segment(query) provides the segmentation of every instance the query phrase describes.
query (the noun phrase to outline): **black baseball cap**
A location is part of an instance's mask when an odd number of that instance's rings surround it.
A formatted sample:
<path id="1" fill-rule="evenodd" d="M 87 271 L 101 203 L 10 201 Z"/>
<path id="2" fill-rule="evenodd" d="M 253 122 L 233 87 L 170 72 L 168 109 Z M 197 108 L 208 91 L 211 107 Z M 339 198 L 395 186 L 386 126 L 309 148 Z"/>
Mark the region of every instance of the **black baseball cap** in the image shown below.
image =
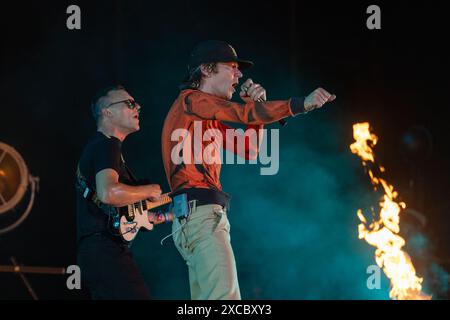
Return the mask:
<path id="1" fill-rule="evenodd" d="M 226 62 L 238 62 L 240 70 L 244 70 L 251 67 L 255 64 L 251 61 L 239 59 L 233 47 L 229 44 L 223 41 L 213 40 L 209 40 L 200 43 L 193 49 L 190 55 L 188 69 L 190 70 L 197 67 L 203 63 Z"/>

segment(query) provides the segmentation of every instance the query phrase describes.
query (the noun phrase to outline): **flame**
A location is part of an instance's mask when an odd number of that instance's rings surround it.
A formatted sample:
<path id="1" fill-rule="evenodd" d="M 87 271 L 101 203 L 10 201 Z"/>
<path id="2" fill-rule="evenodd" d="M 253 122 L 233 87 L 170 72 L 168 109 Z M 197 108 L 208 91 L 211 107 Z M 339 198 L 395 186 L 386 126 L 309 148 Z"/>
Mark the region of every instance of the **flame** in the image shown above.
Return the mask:
<path id="1" fill-rule="evenodd" d="M 375 260 L 378 266 L 382 269 L 391 282 L 390 298 L 398 300 L 424 300 L 432 298 L 422 292 L 422 284 L 423 278 L 416 276 L 415 269 L 408 254 L 401 249 L 405 244 L 405 240 L 399 235 L 400 227 L 399 228 L 401 210 L 406 208 L 406 203 L 396 201 L 398 195 L 393 186 L 387 183 L 384 179 L 377 177 L 372 170 L 368 166 L 368 162 L 375 163 L 375 157 L 371 147 L 376 145 L 378 139 L 377 136 L 369 131 L 369 123 L 358 123 L 353 125 L 353 135 L 355 142 L 350 145 L 350 150 L 361 158 L 364 167 L 368 170 L 368 174 L 370 178 L 375 190 L 381 186 L 384 190 L 384 194 L 379 204 L 380 208 L 379 220 L 371 222 L 367 227 L 367 221 L 360 209 L 356 213 L 361 222 L 358 226 L 358 233 L 359 239 L 364 239 L 371 245 L 376 247 L 375 256 Z M 385 167 L 378 167 L 381 173 L 385 172 Z"/>

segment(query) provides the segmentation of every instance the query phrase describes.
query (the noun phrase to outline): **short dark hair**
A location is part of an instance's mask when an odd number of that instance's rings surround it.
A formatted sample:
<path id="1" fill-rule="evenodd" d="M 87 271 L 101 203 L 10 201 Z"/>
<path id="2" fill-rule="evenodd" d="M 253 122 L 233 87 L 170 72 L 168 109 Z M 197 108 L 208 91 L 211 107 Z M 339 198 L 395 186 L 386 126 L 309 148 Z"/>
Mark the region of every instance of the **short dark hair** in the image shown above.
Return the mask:
<path id="1" fill-rule="evenodd" d="M 215 62 L 213 63 L 206 63 L 200 65 L 196 67 L 190 68 L 188 69 L 188 73 L 182 81 L 181 85 L 179 86 L 180 90 L 191 89 L 197 89 L 200 87 L 201 81 L 203 75 L 201 69 L 202 65 L 206 68 L 208 72 L 212 72 L 217 73 L 217 63 Z"/>
<path id="2" fill-rule="evenodd" d="M 91 109 L 92 115 L 96 123 L 97 125 L 101 114 L 101 110 L 105 107 L 104 101 L 103 103 L 103 98 L 107 96 L 109 92 L 114 91 L 123 90 L 127 90 L 121 85 L 112 85 L 114 86 L 109 86 L 102 89 L 97 92 L 94 97 L 91 104 Z"/>

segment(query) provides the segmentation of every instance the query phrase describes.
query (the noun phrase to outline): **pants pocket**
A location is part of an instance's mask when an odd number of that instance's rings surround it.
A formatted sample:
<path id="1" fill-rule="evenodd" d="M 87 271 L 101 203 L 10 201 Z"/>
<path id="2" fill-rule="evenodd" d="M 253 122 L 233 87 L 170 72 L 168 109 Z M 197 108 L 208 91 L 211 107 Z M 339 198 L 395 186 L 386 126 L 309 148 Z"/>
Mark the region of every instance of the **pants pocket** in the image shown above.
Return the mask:
<path id="1" fill-rule="evenodd" d="M 187 261 L 187 254 L 186 252 L 187 248 L 186 229 L 187 225 L 179 222 L 178 220 L 175 220 L 172 229 L 173 235 L 172 235 L 175 246 L 185 260 Z"/>
<path id="2" fill-rule="evenodd" d="M 213 207 L 213 212 L 216 218 L 216 225 L 213 231 L 213 232 L 220 231 L 224 231 L 229 232 L 230 230 L 230 226 L 226 211 L 221 207 L 215 207 L 214 209 Z"/>

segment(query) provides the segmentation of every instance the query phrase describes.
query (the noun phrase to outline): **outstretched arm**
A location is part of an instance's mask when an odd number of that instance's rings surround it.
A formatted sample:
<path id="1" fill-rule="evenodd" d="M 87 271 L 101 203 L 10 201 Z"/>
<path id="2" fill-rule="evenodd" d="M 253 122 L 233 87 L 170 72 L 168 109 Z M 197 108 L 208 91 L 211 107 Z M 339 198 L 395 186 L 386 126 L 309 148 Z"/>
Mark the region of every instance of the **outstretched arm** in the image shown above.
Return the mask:
<path id="1" fill-rule="evenodd" d="M 241 86 L 241 97 L 246 104 L 242 104 L 223 99 L 213 95 L 199 91 L 192 91 L 185 96 L 183 105 L 185 113 L 195 117 L 199 120 L 218 120 L 245 124 L 256 125 L 269 124 L 290 116 L 295 116 L 321 107 L 327 102 L 333 101 L 336 97 L 322 88 L 318 88 L 305 98 L 301 98 L 293 97 L 288 100 L 268 101 L 264 101 L 266 96 L 265 89 L 258 84 L 253 83 L 250 78 Z"/>
<path id="2" fill-rule="evenodd" d="M 303 98 L 292 98 L 288 100 L 270 101 L 254 101 L 250 99 L 243 104 L 223 99 L 213 95 L 199 91 L 194 91 L 189 93 L 185 96 L 183 105 L 185 113 L 197 118 L 199 120 L 216 120 L 255 125 L 267 124 L 275 122 L 281 119 L 301 113 L 305 111 L 303 104 Z"/>

